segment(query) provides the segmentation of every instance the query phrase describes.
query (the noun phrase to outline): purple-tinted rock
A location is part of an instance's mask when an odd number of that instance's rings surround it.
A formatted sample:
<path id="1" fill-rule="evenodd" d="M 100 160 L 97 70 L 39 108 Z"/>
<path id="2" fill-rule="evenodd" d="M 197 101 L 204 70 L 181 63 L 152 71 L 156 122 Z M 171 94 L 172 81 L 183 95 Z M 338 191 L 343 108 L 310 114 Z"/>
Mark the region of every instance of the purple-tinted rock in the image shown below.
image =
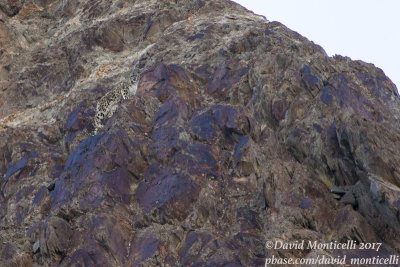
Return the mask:
<path id="1" fill-rule="evenodd" d="M 231 89 L 233 85 L 237 83 L 243 75 L 247 72 L 248 68 L 244 66 L 237 62 L 231 61 L 227 61 L 225 64 L 218 67 L 211 78 L 210 83 L 208 89 L 208 93 L 211 94 L 216 93 L 220 94 L 224 94 L 224 91 Z"/>
<path id="2" fill-rule="evenodd" d="M 154 254 L 159 248 L 160 241 L 152 234 L 150 233 L 148 234 L 144 234 L 143 236 L 139 237 L 135 237 L 131 242 L 131 249 L 129 253 L 129 258 L 134 261 L 133 266 L 137 266 L 141 263 L 148 258 L 152 257 Z"/>
<path id="3" fill-rule="evenodd" d="M 97 135 L 87 139 L 82 142 L 81 143 L 78 147 L 70 156 L 67 161 L 65 166 L 65 170 L 71 170 L 74 166 L 79 165 L 82 161 L 83 159 L 87 158 L 88 154 L 90 150 L 95 148 L 97 141 L 101 138 L 99 137 L 101 136 Z M 76 173 L 79 170 L 75 170 Z"/>
<path id="4" fill-rule="evenodd" d="M 249 142 L 250 138 L 249 136 L 243 136 L 239 141 L 236 146 L 235 149 L 233 159 L 234 157 L 234 164 L 237 164 L 242 158 L 246 152 L 246 150 L 249 148 L 245 145 Z"/>
<path id="5" fill-rule="evenodd" d="M 205 34 L 203 33 L 200 33 L 196 34 L 187 38 L 187 41 L 191 42 L 197 39 L 199 39 L 203 38 Z"/>
<path id="6" fill-rule="evenodd" d="M 349 204 L 352 205 L 355 209 L 357 205 L 357 202 L 355 198 L 353 193 L 350 191 L 348 192 L 346 192 L 340 200 L 340 202 L 346 205 L 347 204 Z"/>
<path id="7" fill-rule="evenodd" d="M 178 129 L 173 126 L 167 126 L 163 126 L 155 129 L 152 134 L 152 138 L 154 141 L 150 146 L 150 154 L 153 155 L 161 161 L 163 161 L 173 156 L 173 154 L 181 149 L 186 146 L 186 143 L 179 138 L 180 134 L 180 129 Z"/>
<path id="8" fill-rule="evenodd" d="M 331 104 L 333 100 L 333 97 L 331 92 L 331 88 L 329 86 L 325 86 L 327 87 L 322 88 L 321 92 L 322 92 L 320 97 L 321 101 L 325 103 L 327 105 Z"/>
<path id="9" fill-rule="evenodd" d="M 322 84 L 322 83 L 319 78 L 319 77 L 312 74 L 310 66 L 306 65 L 301 69 L 302 77 L 302 79 L 307 87 L 308 88 L 312 89 L 310 90 L 315 90 L 319 88 Z M 324 103 L 326 102 L 323 99 Z M 327 102 L 326 104 L 328 104 Z"/>
<path id="10" fill-rule="evenodd" d="M 318 124 L 314 123 L 313 126 L 317 131 L 319 133 L 323 132 L 322 131 L 322 127 Z"/>
<path id="11" fill-rule="evenodd" d="M 132 193 L 130 187 L 131 176 L 129 174 L 125 169 L 119 168 L 107 173 L 103 174 L 101 178 L 100 178 L 102 183 L 102 187 L 107 186 L 109 189 L 107 193 L 111 197 L 122 199 L 120 200 L 129 205 Z M 97 191 L 104 191 L 103 187 L 102 189 Z"/>
<path id="12" fill-rule="evenodd" d="M 32 186 L 26 186 L 19 190 L 16 194 L 16 201 L 18 202 L 23 199 L 30 195 L 30 194 L 35 188 Z"/>
<path id="13" fill-rule="evenodd" d="M 39 205 L 43 200 L 46 196 L 47 195 L 49 194 L 49 191 L 47 187 L 41 187 L 35 197 L 32 202 L 33 205 Z"/>
<path id="14" fill-rule="evenodd" d="M 393 203 L 393 204 L 398 210 L 400 213 L 400 200 L 398 200 Z"/>
<path id="15" fill-rule="evenodd" d="M 210 140 L 214 138 L 217 134 L 217 133 L 213 126 L 213 115 L 211 111 L 210 110 L 202 113 L 196 116 L 192 119 L 192 126 L 193 132 L 197 135 L 200 140 Z"/>
<path id="16" fill-rule="evenodd" d="M 236 218 L 239 223 L 240 223 L 241 227 L 240 231 L 248 231 L 261 230 L 261 226 L 258 215 L 256 212 L 246 207 L 245 207 L 237 209 Z"/>
<path id="17" fill-rule="evenodd" d="M 70 261 L 73 267 L 74 265 L 78 266 L 82 264 L 85 266 L 95 266 L 97 262 L 95 260 L 93 257 L 92 252 L 90 254 L 87 250 L 81 249 L 79 249 L 73 253 L 71 257 Z"/>
<path id="18" fill-rule="evenodd" d="M 209 169 L 213 172 L 218 172 L 218 167 L 217 162 L 214 156 L 214 153 L 211 146 L 200 144 L 194 144 L 189 146 L 188 146 L 187 150 L 194 160 L 199 168 L 208 169 Z"/>
<path id="19" fill-rule="evenodd" d="M 200 140 L 205 140 L 210 141 L 218 135 L 218 133 L 223 134 L 228 136 L 234 133 L 241 134 L 245 134 L 248 130 L 248 121 L 243 118 L 243 114 L 238 115 L 239 111 L 231 106 L 215 105 L 208 109 L 198 110 L 194 115 L 192 119 L 192 130 Z"/>
<path id="20" fill-rule="evenodd" d="M 322 48 L 278 22 L 271 22 L 246 10 L 232 1 L 221 0 L 175 1 L 102 1 L 12 1 L 0 2 L 0 173 L 3 180 L 0 190 L 0 265 L 9 266 L 264 266 L 266 257 L 305 258 L 315 257 L 315 250 L 266 250 L 265 243 L 272 240 L 282 240 L 382 242 L 381 255 L 398 255 L 400 251 L 400 172 L 399 97 L 396 87 L 384 73 L 370 64 L 339 56 L 329 57 Z M 93 136 L 95 111 L 99 101 L 113 92 L 117 96 L 99 134 Z M 130 80 L 137 80 L 131 90 L 128 99 L 119 99 L 119 91 Z M 328 191 L 336 186 L 345 189 L 342 198 Z M 376 254 L 352 251 L 345 255 L 368 257 Z M 338 250 L 327 251 L 330 257 L 342 255 Z"/>
<path id="21" fill-rule="evenodd" d="M 188 177 L 183 174 L 175 173 L 168 169 L 161 168 L 154 166 L 150 166 L 144 181 L 140 183 L 136 191 L 136 196 L 140 205 L 146 214 L 155 209 L 159 213 L 161 222 L 168 218 L 175 218 L 179 220 L 185 219 L 188 214 L 188 207 L 192 206 L 197 199 L 199 191 L 199 186 Z"/>
<path id="22" fill-rule="evenodd" d="M 69 249 L 71 244 L 70 239 L 72 232 L 70 225 L 66 221 L 61 218 L 57 217 L 52 217 L 44 223 L 42 227 L 40 239 L 40 249 L 42 256 L 49 256 L 55 261 L 60 261 L 65 254 Z"/>
<path id="23" fill-rule="evenodd" d="M 166 123 L 171 123 L 175 121 L 180 117 L 184 119 L 187 119 L 189 114 L 188 108 L 184 101 L 182 99 L 178 98 L 169 98 L 161 107 L 157 112 L 155 115 L 154 124 L 154 126 L 160 126 Z"/>
<path id="24" fill-rule="evenodd" d="M 303 209 L 307 209 L 311 208 L 313 203 L 311 199 L 309 198 L 304 198 L 299 205 L 300 208 Z"/>
<path id="25" fill-rule="evenodd" d="M 8 181 L 9 177 L 16 173 L 18 171 L 22 169 L 27 166 L 28 160 L 26 157 L 24 157 L 13 165 L 8 168 L 4 178 L 3 179 L 3 183 L 6 183 Z"/>
<path id="26" fill-rule="evenodd" d="M 210 234 L 206 233 L 202 233 L 190 232 L 187 236 L 184 244 L 177 254 L 181 257 L 181 262 L 185 265 L 191 265 L 197 261 L 200 255 L 199 255 L 202 249 L 212 240 L 212 236 Z"/>
<path id="27" fill-rule="evenodd" d="M 226 130 L 235 130 L 239 132 L 240 132 L 239 127 L 242 127 L 242 125 L 238 125 L 237 119 L 238 115 L 238 110 L 232 107 L 228 106 L 222 106 L 218 105 L 212 107 L 214 118 L 215 123 L 217 127 L 223 131 Z"/>

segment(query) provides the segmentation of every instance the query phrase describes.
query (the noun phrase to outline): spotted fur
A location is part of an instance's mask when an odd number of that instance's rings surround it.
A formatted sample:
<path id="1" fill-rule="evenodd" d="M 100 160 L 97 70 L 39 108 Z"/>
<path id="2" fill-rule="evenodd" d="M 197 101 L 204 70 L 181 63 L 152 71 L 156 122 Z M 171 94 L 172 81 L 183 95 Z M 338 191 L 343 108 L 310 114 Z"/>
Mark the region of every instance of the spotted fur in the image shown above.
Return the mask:
<path id="1" fill-rule="evenodd" d="M 99 130 L 103 128 L 103 120 L 111 117 L 118 107 L 119 102 L 124 99 L 128 99 L 131 90 L 134 95 L 136 93 L 137 85 L 136 81 L 130 81 L 124 84 L 121 84 L 119 88 L 115 90 L 109 92 L 101 98 L 97 104 L 96 109 L 96 113 L 94 122 L 95 126 L 94 134 L 98 134 Z"/>

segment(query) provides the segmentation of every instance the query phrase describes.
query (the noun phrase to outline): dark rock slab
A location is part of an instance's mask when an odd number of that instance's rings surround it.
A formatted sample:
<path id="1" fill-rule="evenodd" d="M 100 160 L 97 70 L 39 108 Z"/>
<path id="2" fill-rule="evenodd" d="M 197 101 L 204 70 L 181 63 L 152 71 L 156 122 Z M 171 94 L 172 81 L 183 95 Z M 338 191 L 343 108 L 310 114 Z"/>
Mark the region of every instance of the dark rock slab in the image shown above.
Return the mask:
<path id="1" fill-rule="evenodd" d="M 28 163 L 28 159 L 25 157 L 24 157 L 13 165 L 8 168 L 4 178 L 3 179 L 3 183 L 6 183 L 8 181 L 9 177 L 16 173 L 17 172 L 21 170 L 25 167 L 26 167 L 27 163 Z"/>
<path id="2" fill-rule="evenodd" d="M 188 214 L 188 208 L 194 204 L 198 196 L 200 187 L 187 176 L 183 174 L 173 172 L 169 169 L 151 166 L 147 172 L 144 181 L 140 183 L 136 191 L 136 196 L 139 203 L 145 213 L 150 215 L 153 211 L 158 213 L 160 222 L 164 222 L 173 218 L 183 221 Z"/>

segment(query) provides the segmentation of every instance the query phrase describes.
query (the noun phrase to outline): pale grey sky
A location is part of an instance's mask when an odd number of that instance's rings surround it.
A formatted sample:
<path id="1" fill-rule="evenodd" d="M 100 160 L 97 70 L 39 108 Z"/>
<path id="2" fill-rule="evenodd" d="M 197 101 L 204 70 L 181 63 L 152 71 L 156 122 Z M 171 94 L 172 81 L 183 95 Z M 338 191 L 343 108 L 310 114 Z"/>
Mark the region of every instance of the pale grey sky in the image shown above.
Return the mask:
<path id="1" fill-rule="evenodd" d="M 337 54 L 349 57 L 354 60 L 362 60 L 381 68 L 396 85 L 399 92 L 400 89 L 400 0 L 275 0 L 233 0 L 257 14 L 263 15 L 270 21 L 278 21 L 307 38 L 322 46 L 330 56 Z"/>

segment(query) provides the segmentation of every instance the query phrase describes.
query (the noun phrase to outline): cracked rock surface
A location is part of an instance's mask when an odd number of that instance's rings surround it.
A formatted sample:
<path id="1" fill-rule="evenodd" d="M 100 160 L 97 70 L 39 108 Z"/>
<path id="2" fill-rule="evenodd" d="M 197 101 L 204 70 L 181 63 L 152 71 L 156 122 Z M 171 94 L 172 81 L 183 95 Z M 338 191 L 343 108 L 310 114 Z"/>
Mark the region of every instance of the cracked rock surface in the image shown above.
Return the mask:
<path id="1" fill-rule="evenodd" d="M 333 256 L 364 257 L 400 255 L 400 99 L 394 84 L 374 65 L 340 56 L 328 57 L 322 48 L 278 22 L 271 22 L 227 0 L 125 0 L 88 1 L 78 0 L 5 0 L 0 3 L 0 266 L 264 266 L 266 257 L 313 257 L 316 253 Z M 120 81 L 138 75 L 138 87 L 135 96 L 121 101 L 112 117 L 103 120 L 104 128 L 99 134 L 93 135 L 96 104 L 107 92 L 118 89 Z M 311 242 L 379 242 L 383 244 L 379 251 L 266 249 L 266 241 Z"/>

